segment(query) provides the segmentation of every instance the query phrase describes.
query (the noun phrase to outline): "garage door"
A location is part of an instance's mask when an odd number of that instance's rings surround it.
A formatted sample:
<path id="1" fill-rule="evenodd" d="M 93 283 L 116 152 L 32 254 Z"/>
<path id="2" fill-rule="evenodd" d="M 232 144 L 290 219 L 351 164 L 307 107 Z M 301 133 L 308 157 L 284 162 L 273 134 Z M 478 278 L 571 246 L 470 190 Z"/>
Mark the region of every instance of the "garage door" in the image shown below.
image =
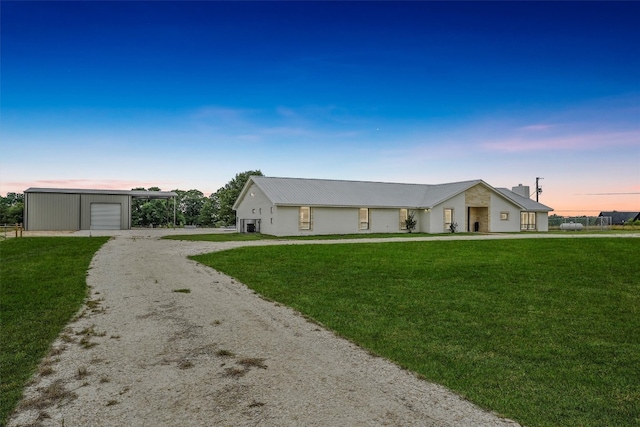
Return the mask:
<path id="1" fill-rule="evenodd" d="M 92 203 L 91 206 L 91 229 L 96 230 L 117 230 L 121 229 L 121 204 Z"/>

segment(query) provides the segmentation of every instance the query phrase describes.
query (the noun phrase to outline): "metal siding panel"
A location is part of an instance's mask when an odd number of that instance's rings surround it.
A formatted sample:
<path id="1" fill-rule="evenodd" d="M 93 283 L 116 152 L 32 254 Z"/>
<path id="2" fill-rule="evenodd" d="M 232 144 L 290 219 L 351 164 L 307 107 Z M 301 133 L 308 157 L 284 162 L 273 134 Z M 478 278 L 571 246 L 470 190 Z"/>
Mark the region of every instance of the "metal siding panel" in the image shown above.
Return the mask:
<path id="1" fill-rule="evenodd" d="M 26 193 L 28 206 L 27 215 L 28 229 L 34 231 L 39 230 L 43 231 L 78 230 L 80 223 L 79 212 L 80 198 L 78 194 L 35 193 Z"/>

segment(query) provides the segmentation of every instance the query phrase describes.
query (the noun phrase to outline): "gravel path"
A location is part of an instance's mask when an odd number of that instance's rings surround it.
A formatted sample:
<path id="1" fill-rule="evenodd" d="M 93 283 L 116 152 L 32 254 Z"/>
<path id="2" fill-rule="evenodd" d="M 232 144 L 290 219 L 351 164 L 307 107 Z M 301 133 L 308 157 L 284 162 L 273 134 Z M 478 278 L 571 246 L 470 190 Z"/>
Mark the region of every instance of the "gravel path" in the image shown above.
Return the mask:
<path id="1" fill-rule="evenodd" d="M 127 232 L 113 238 L 96 254 L 89 272 L 90 299 L 82 314 L 70 324 L 53 346 L 52 356 L 44 362 L 25 394 L 21 408 L 10 421 L 10 426 L 330 426 L 513 426 L 517 424 L 480 409 L 442 387 L 427 382 L 307 321 L 294 311 L 262 299 L 245 286 L 218 272 L 187 259 L 188 255 L 247 245 L 243 243 L 214 243 L 161 240 L 147 232 Z M 252 244 L 275 244 L 271 240 Z"/>

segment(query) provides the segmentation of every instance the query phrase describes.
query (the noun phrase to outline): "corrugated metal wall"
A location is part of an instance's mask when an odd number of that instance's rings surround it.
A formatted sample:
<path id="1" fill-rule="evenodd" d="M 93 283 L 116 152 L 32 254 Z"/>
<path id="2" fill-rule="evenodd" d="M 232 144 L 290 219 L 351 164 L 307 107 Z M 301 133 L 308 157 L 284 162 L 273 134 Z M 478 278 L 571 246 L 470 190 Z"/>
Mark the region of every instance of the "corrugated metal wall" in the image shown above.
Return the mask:
<path id="1" fill-rule="evenodd" d="M 61 230 L 76 230 L 80 229 L 80 194 L 46 193 L 29 193 L 25 194 L 26 199 L 25 226 L 27 230 L 50 230 L 54 231 Z"/>
<path id="2" fill-rule="evenodd" d="M 56 231 L 61 230 L 91 230 L 91 203 L 110 203 L 120 205 L 120 229 L 130 229 L 131 223 L 131 195 L 89 194 L 50 193 L 25 192 L 25 229 L 33 231 L 44 230 Z"/>

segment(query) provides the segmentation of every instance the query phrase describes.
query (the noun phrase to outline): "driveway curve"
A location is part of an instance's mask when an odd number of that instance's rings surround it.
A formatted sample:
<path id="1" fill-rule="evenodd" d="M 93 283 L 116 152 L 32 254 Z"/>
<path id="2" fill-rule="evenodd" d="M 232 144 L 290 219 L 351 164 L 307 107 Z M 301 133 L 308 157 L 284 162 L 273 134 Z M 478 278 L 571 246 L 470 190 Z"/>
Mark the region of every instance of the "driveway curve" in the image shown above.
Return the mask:
<path id="1" fill-rule="evenodd" d="M 158 234 L 144 231 L 117 233 L 94 257 L 88 276 L 90 295 L 87 305 L 54 344 L 51 357 L 42 362 L 52 367 L 53 374 L 36 376 L 27 390 L 20 408 L 8 423 L 13 426 L 267 426 L 514 426 L 518 424 L 477 407 L 441 386 L 422 380 L 382 358 L 377 357 L 307 320 L 293 310 L 262 299 L 244 285 L 212 269 L 187 259 L 191 255 L 253 244 L 275 244 L 273 241 L 215 243 L 161 240 Z M 287 242 L 306 245 L 311 242 Z"/>

